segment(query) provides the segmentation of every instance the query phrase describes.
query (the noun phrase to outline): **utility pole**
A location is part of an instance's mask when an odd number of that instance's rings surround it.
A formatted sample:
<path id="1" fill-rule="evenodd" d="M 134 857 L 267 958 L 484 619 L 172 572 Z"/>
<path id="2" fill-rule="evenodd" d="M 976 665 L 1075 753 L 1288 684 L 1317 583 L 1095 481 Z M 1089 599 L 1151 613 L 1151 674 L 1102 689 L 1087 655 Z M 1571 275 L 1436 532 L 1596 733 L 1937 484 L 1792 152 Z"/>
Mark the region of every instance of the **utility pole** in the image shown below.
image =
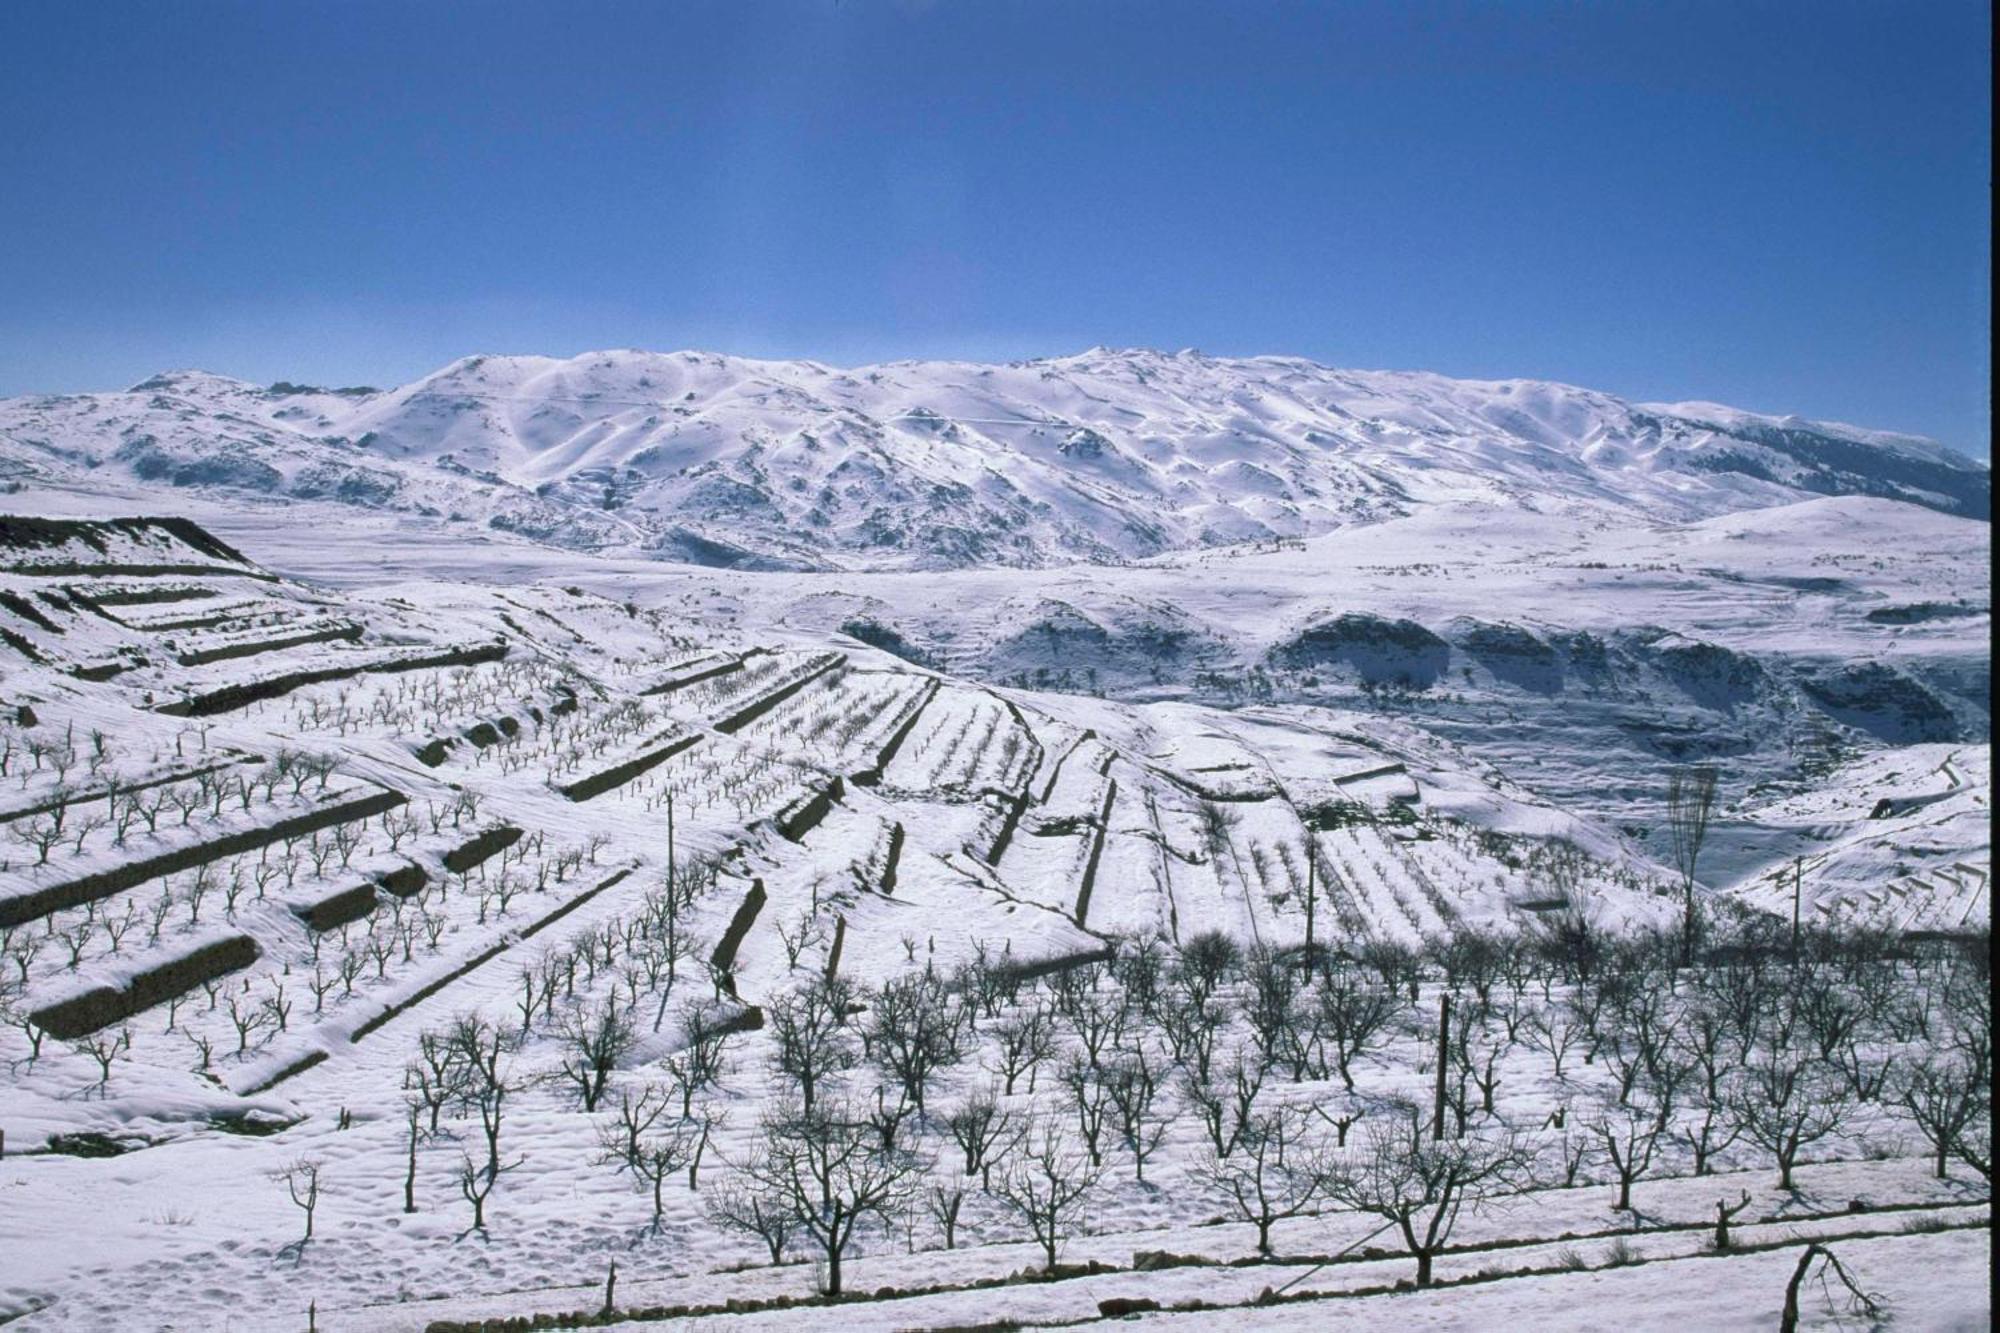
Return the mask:
<path id="1" fill-rule="evenodd" d="M 1450 997 L 1448 992 L 1440 995 L 1436 1080 L 1434 1102 L 1433 1141 L 1440 1141 L 1444 1138 L 1446 1077 L 1450 1012 Z"/>
<path id="2" fill-rule="evenodd" d="M 673 792 L 669 790 L 666 800 L 667 826 L 667 858 L 668 862 L 667 873 L 669 896 L 674 892 L 676 871 L 675 854 L 675 818 Z"/>
<path id="3" fill-rule="evenodd" d="M 1306 956 L 1310 964 L 1314 954 L 1314 938 L 1316 895 L 1316 870 L 1317 848 L 1309 825 L 1307 831 L 1306 856 L 1308 873 L 1305 902 L 1306 918 Z"/>
<path id="4" fill-rule="evenodd" d="M 1799 948 L 1802 884 L 1802 857 L 1795 857 L 1794 888 L 1790 944 L 1792 957 L 1796 960 Z"/>

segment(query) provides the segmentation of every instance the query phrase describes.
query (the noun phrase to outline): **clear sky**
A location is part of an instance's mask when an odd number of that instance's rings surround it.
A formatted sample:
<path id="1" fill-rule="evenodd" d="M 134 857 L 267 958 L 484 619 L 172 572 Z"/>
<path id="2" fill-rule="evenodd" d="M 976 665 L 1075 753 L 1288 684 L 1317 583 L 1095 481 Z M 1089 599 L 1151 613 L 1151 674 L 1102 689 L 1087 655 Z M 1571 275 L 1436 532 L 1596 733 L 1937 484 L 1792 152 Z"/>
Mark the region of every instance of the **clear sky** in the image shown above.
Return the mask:
<path id="1" fill-rule="evenodd" d="M 0 393 L 121 387 L 161 368 L 196 366 L 263 381 L 399 383 L 463 354 L 685 347 L 851 363 L 904 356 L 1023 357 L 1107 344 L 1298 354 L 1333 364 L 1566 380 L 1645 399 L 1701 398 L 1929 434 L 1979 454 L 1989 451 L 1990 15 L 1975 1 L 1662 4 L 904 3 L 679 4 L 69 3 L 0 4 Z"/>

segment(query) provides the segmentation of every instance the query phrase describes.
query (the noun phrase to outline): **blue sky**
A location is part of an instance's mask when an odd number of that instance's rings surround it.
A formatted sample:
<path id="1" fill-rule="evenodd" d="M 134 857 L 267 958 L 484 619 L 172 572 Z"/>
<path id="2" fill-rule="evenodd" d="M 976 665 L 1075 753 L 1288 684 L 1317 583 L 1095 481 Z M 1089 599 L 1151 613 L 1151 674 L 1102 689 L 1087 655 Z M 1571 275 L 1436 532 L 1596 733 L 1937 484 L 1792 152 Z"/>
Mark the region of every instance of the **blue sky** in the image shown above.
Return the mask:
<path id="1" fill-rule="evenodd" d="M 1983 3 L 1297 5 L 1270 3 L 371 4 L 64 4 L 11 0 L 0 27 L 0 393 L 121 387 L 161 368 L 195 365 L 256 380 L 398 383 L 465 353 L 688 347 L 849 363 L 902 356 L 1023 357 L 1103 344 L 1302 354 L 1331 364 L 1561 379 L 1645 399 L 1700 398 L 1927 433 L 1979 454 L 1989 451 L 1990 18 Z"/>

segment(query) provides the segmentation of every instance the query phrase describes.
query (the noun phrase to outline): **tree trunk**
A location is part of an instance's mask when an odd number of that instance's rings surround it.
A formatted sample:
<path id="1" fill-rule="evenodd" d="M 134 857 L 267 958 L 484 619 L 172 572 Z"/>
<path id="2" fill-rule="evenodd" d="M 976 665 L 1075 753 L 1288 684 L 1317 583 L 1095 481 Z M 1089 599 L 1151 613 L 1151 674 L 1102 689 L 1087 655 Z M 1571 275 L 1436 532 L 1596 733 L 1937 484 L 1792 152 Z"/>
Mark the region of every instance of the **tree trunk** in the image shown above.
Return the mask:
<path id="1" fill-rule="evenodd" d="M 1416 1258 L 1418 1267 L 1416 1285 L 1421 1288 L 1430 1286 L 1432 1279 L 1432 1255 L 1430 1251 L 1424 1250 L 1416 1253 Z"/>
<path id="2" fill-rule="evenodd" d="M 414 1199 L 414 1188 L 416 1169 L 416 1119 L 414 1113 L 411 1118 L 406 1174 L 404 1185 L 404 1213 L 409 1214 L 417 1211 Z"/>
<path id="3" fill-rule="evenodd" d="M 1812 1260 L 1819 1251 L 1818 1245 L 1807 1245 L 1787 1284 L 1780 1326 L 1780 1333 L 1796 1333 L 1799 1314 L 1799 1291 Z"/>

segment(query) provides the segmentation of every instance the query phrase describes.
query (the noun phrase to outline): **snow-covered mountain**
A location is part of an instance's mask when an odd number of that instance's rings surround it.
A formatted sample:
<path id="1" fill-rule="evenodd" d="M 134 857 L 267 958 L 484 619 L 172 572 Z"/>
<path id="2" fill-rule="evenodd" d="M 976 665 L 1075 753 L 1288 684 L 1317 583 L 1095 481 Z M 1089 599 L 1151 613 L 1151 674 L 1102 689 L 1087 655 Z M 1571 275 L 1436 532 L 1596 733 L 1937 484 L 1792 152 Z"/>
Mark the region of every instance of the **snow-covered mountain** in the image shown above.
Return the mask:
<path id="1" fill-rule="evenodd" d="M 1220 359 L 1198 354 L 1095 349 L 1077 356 L 1013 363 L 899 362 L 851 370 L 695 353 L 600 352 L 572 358 L 467 357 L 402 388 L 326 390 L 285 383 L 265 387 L 198 372 L 164 373 L 121 393 L 0 399 L 0 471 L 27 485 L 165 484 L 241 497 L 320 501 L 456 519 L 566 547 L 716 565 L 837 569 L 1124 562 L 1197 547 L 1312 535 L 1457 502 L 1683 521 L 1831 495 L 1877 495 L 1981 520 L 1990 518 L 1990 468 L 1923 439 L 1701 404 L 1645 405 L 1570 386 L 1527 381 L 1461 381 L 1423 373 L 1341 371 L 1293 358 Z"/>

